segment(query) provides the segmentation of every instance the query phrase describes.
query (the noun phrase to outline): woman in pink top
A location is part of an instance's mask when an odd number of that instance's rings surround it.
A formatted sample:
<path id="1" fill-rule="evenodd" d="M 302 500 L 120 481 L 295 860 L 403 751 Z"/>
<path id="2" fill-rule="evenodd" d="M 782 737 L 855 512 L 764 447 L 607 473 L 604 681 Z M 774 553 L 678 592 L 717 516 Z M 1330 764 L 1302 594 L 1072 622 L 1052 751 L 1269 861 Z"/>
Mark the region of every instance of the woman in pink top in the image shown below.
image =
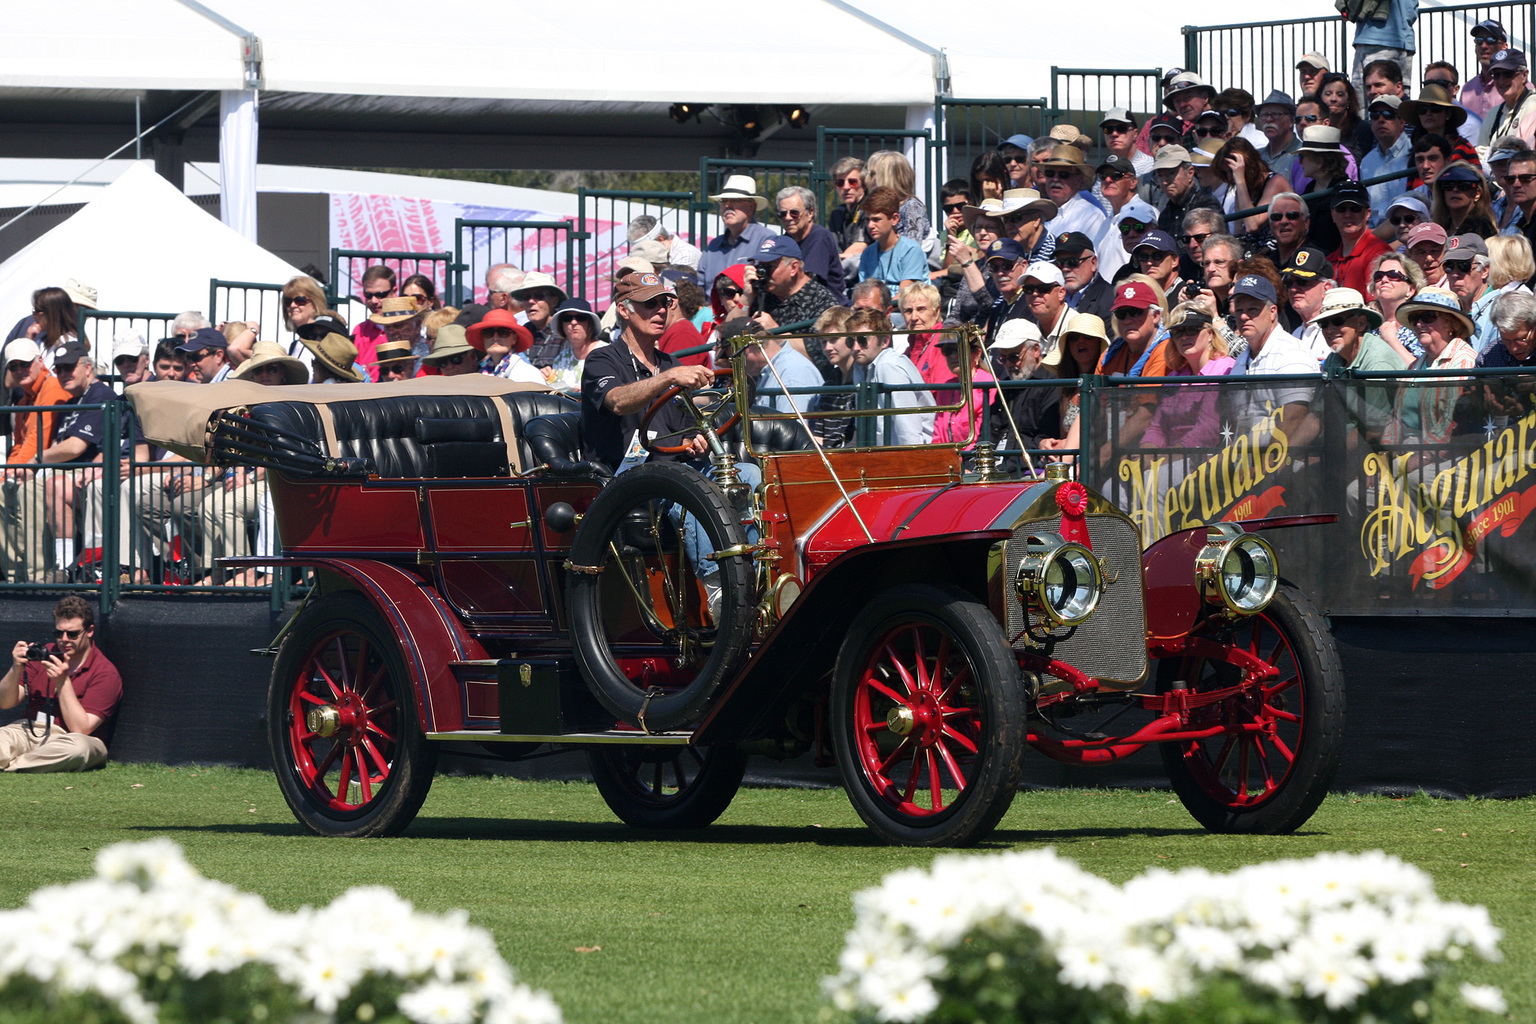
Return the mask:
<path id="1" fill-rule="evenodd" d="M 1165 392 L 1141 442 L 1144 448 L 1188 447 L 1205 448 L 1216 446 L 1220 439 L 1219 395 L 1216 389 L 1198 385 L 1175 385 Z M 1170 313 L 1167 364 L 1168 376 L 1221 376 L 1230 373 L 1235 364 L 1220 334 L 1213 329 L 1213 320 L 1206 308 L 1194 303 L 1182 303 Z"/>
<path id="2" fill-rule="evenodd" d="M 960 443 L 969 448 L 975 444 L 981 425 L 982 411 L 992 393 L 990 388 L 973 387 L 969 400 L 956 410 L 936 413 L 933 439 L 935 443 Z M 946 334 L 938 337 L 934 347 L 941 352 L 952 380 L 959 380 L 960 348 L 957 335 Z M 993 375 L 982 367 L 986 350 L 977 345 L 971 353 L 972 364 L 971 375 L 973 385 L 982 385 L 995 381 Z M 940 392 L 940 405 L 959 401 L 959 392 L 953 389 L 945 389 Z"/>

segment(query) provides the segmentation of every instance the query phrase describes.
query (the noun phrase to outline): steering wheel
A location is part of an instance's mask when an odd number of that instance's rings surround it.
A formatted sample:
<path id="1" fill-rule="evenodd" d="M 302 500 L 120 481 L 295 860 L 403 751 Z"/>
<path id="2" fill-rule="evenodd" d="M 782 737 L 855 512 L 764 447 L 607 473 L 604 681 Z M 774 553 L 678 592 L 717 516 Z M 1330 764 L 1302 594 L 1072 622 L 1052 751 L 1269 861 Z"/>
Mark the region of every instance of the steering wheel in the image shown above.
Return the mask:
<path id="1" fill-rule="evenodd" d="M 698 430 L 706 435 L 725 433 L 740 420 L 740 411 L 733 405 L 734 389 L 728 384 L 722 388 L 718 383 L 713 387 L 696 389 L 688 393 L 687 407 L 694 417 Z M 646 412 L 639 427 L 639 436 L 645 449 L 652 453 L 675 454 L 688 450 L 687 444 L 667 445 L 656 444 L 650 437 L 649 425 L 664 406 L 685 392 L 681 386 L 673 386 L 663 393 Z M 712 370 L 717 381 L 731 379 L 734 370 L 728 367 L 717 367 Z M 719 424 L 714 424 L 713 419 L 729 407 L 730 415 Z M 683 431 L 675 431 L 659 436 L 668 437 L 679 435 Z"/>

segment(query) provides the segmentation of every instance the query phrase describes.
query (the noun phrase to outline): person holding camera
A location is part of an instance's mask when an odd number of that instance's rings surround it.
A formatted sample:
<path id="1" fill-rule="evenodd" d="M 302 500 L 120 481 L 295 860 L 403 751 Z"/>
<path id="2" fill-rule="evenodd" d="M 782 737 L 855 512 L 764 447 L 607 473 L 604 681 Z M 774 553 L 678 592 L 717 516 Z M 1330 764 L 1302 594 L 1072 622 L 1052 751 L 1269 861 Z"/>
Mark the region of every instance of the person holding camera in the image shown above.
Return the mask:
<path id="1" fill-rule="evenodd" d="M 70 594 L 54 606 L 54 642 L 46 645 L 20 640 L 13 647 L 11 667 L 0 680 L 0 709 L 10 709 L 27 700 L 26 719 L 0 727 L 0 769 L 15 772 L 61 772 L 86 770 L 104 765 L 113 717 L 122 694 L 122 681 L 116 668 L 94 645 L 94 612 L 89 602 Z"/>

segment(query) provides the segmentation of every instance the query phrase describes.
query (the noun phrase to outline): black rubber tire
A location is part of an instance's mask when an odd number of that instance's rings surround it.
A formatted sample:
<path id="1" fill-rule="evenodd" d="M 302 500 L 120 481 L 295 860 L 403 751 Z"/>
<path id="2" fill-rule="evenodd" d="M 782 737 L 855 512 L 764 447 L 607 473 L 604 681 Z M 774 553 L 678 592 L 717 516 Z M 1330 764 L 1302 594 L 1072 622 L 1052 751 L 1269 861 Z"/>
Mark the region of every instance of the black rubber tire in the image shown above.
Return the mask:
<path id="1" fill-rule="evenodd" d="M 830 716 L 834 750 L 847 794 L 860 817 L 888 842 L 913 846 L 965 846 L 979 841 L 993 829 L 1012 804 L 1022 773 L 1026 741 L 1027 693 L 1021 679 L 1019 665 L 996 618 L 986 606 L 959 588 L 907 583 L 878 594 L 855 618 L 839 651 L 833 674 Z M 944 635 L 966 656 L 972 686 L 954 697 L 973 709 L 971 716 L 937 716 L 957 727 L 962 717 L 972 720 L 968 738 L 977 748 L 955 798 L 940 809 L 917 807 L 911 799 L 881 795 L 895 792 L 892 776 L 874 771 L 864 758 L 888 753 L 873 736 L 890 728 L 869 724 L 886 720 L 868 696 L 859 701 L 866 674 L 897 631 L 913 627 Z M 924 647 L 924 663 L 929 673 L 938 668 L 937 653 Z M 891 764 L 903 743 L 886 738 Z M 869 687 L 888 712 L 898 704 Z M 914 756 L 911 780 L 922 770 Z M 912 804 L 916 813 L 902 809 L 902 802 Z M 857 736 L 865 727 L 864 747 Z"/>
<path id="2" fill-rule="evenodd" d="M 723 558 L 720 562 L 721 606 L 714 646 L 690 683 L 678 690 L 655 697 L 646 705 L 646 692 L 624 675 L 617 665 L 602 621 L 601 574 L 567 571 L 566 607 L 577 666 L 595 697 L 608 711 L 629 724 L 638 725 L 642 709 L 645 715 L 644 726 L 651 731 L 674 730 L 695 718 L 706 706 L 720 685 L 737 671 L 748 653 L 755 611 L 753 600 L 753 562 L 749 556 Z M 648 463 L 622 474 L 602 489 L 585 512 L 568 557 L 574 566 L 603 566 L 609 562 L 608 542 L 630 510 L 652 500 L 667 499 L 695 515 L 715 551 L 749 543 L 738 511 L 732 508 L 721 489 L 697 470 L 674 463 Z"/>
<path id="3" fill-rule="evenodd" d="M 1274 647 L 1269 638 L 1280 635 L 1292 657 L 1280 656 L 1283 683 L 1287 659 L 1295 664 L 1297 683 L 1271 697 L 1266 705 L 1294 715 L 1299 697 L 1300 716 L 1285 725 L 1290 735 L 1282 737 L 1294 755 L 1270 792 L 1238 805 L 1235 776 L 1223 783 L 1223 771 L 1236 771 L 1231 753 L 1223 759 L 1219 737 L 1196 744 L 1161 743 L 1160 751 L 1174 791 L 1195 819 L 1213 832 L 1274 835 L 1293 832 L 1309 819 L 1327 795 L 1341 758 L 1345 716 L 1344 676 L 1334 640 L 1324 618 L 1301 590 L 1282 582 L 1268 607 L 1237 632 L 1233 643 L 1246 644 L 1258 629 L 1260 651 Z M 1156 688 L 1163 693 L 1178 679 L 1188 680 L 1194 690 L 1202 687 L 1194 681 L 1204 679 L 1206 685 L 1230 685 L 1235 679 L 1234 670 L 1193 659 L 1159 662 Z M 1229 701 L 1208 708 L 1207 717 L 1217 723 L 1227 717 L 1251 720 L 1257 712 L 1251 704 Z M 1278 746 L 1256 742 L 1247 745 L 1256 765 L 1259 753 L 1283 762 L 1285 754 Z"/>
<path id="4" fill-rule="evenodd" d="M 298 614 L 275 659 L 268 695 L 268 741 L 280 789 L 298 821 L 317 835 L 345 837 L 393 836 L 402 832 L 414 818 L 431 787 L 438 749 L 424 738 L 417 715 L 416 701 L 397 640 L 367 598 L 349 590 L 315 598 Z M 308 729 L 296 727 L 294 707 L 310 705 L 296 691 L 316 692 L 309 669 L 314 659 L 332 653 L 338 636 L 350 657 L 350 641 L 357 641 L 359 661 L 363 659 L 361 643 L 368 645 L 365 673 L 375 675 L 378 682 L 364 686 L 361 679 L 352 690 L 369 713 L 368 720 L 383 731 L 372 733 L 373 750 L 359 755 L 367 766 L 375 752 L 388 769 L 383 779 L 360 803 L 348 807 L 326 781 L 330 770 L 316 772 L 329 748 L 344 745 L 302 735 Z"/>
<path id="5" fill-rule="evenodd" d="M 699 828 L 709 825 L 729 806 L 741 784 L 748 758 L 736 745 L 722 744 L 705 747 L 659 747 L 611 746 L 589 748 L 587 754 L 594 780 L 607 805 L 624 823 L 640 828 Z"/>

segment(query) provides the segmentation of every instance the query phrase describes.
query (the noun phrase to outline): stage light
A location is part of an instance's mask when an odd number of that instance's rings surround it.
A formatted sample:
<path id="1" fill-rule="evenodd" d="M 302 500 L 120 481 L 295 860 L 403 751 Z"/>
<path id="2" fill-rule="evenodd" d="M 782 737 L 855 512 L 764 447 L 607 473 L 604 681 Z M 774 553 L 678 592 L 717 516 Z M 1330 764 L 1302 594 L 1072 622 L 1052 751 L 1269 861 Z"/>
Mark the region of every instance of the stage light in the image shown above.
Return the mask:
<path id="1" fill-rule="evenodd" d="M 680 125 L 691 119 L 697 119 L 703 108 L 699 105 L 687 103 L 673 103 L 669 109 L 669 117 Z"/>
<path id="2" fill-rule="evenodd" d="M 797 129 L 805 127 L 809 121 L 809 112 L 803 107 L 795 106 L 793 107 L 784 108 L 784 112 L 790 126 Z"/>

